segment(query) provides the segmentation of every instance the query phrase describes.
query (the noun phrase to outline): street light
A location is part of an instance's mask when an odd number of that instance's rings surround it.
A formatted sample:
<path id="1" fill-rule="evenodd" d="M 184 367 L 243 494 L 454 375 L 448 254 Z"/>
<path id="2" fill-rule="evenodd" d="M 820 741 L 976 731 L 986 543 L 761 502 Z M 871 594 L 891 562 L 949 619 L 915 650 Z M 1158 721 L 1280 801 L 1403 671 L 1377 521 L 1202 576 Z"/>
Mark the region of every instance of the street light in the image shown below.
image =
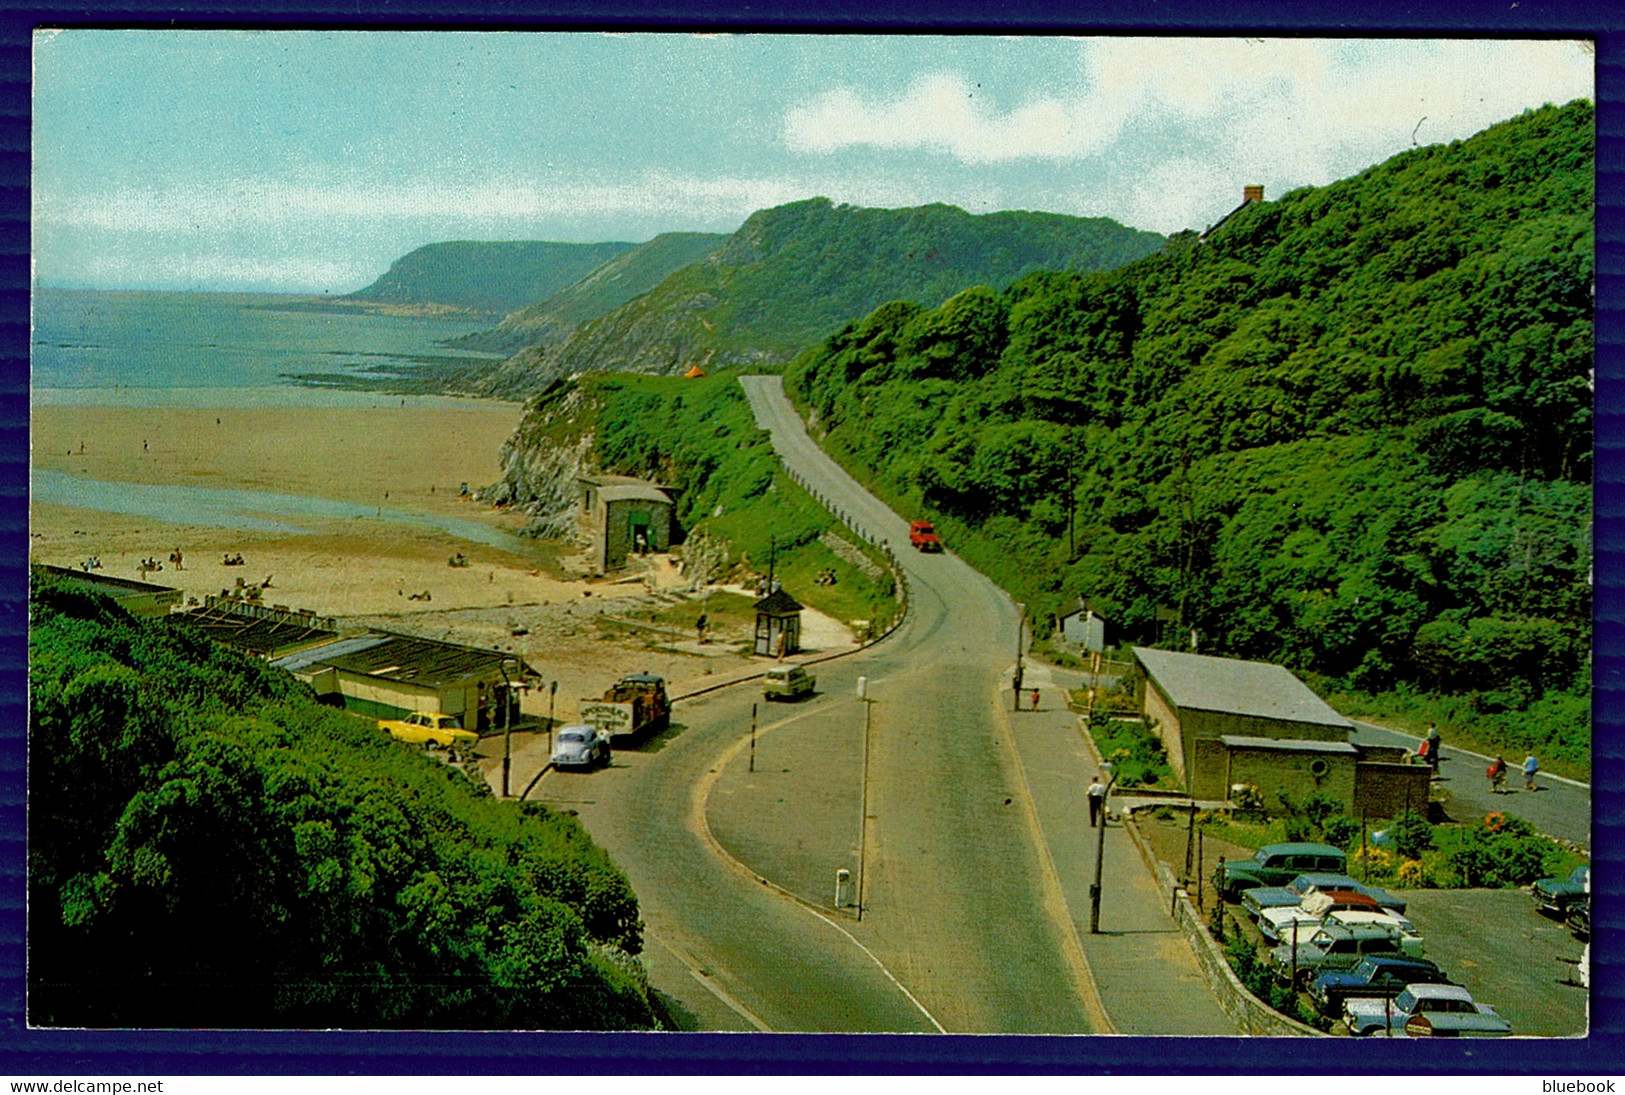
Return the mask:
<path id="1" fill-rule="evenodd" d="M 1097 841 L 1093 883 L 1090 888 L 1090 934 L 1099 934 L 1099 927 L 1104 845 L 1105 833 L 1110 814 L 1109 809 L 1109 797 L 1117 776 L 1114 764 L 1103 762 L 1101 766 L 1102 770 L 1108 777 L 1108 782 L 1102 799 L 1100 825 Z"/>

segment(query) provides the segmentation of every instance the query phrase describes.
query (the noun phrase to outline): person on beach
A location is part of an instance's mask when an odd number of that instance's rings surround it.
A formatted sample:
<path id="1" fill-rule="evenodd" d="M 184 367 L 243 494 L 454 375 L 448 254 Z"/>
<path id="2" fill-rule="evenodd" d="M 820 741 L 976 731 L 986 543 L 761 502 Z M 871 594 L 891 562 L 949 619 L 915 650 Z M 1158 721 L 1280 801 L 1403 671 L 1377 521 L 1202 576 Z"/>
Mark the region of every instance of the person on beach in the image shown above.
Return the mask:
<path id="1" fill-rule="evenodd" d="M 1537 790 L 1535 779 L 1539 769 L 1539 763 L 1535 755 L 1531 754 L 1526 757 L 1522 767 L 1525 790 L 1533 791 Z"/>

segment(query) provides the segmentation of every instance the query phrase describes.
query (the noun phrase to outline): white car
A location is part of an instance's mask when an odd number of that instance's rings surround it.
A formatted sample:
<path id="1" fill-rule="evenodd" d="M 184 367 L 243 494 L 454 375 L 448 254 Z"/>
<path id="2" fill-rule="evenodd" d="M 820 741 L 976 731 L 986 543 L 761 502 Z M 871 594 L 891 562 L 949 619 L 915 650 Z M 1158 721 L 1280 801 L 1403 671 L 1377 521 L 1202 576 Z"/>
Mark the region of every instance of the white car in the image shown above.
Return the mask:
<path id="1" fill-rule="evenodd" d="M 1333 912 L 1353 910 L 1383 911 L 1376 901 L 1368 896 L 1348 891 L 1329 890 L 1311 892 L 1296 905 L 1261 909 L 1256 920 L 1261 933 L 1267 941 L 1284 940 L 1283 931 L 1293 924 L 1321 924 Z"/>
<path id="2" fill-rule="evenodd" d="M 602 763 L 607 765 L 611 752 L 609 736 L 596 726 L 585 724 L 575 724 L 562 727 L 557 734 L 551 760 L 555 768 L 580 768 L 589 769 Z"/>
<path id="3" fill-rule="evenodd" d="M 1375 912 L 1364 910 L 1344 910 L 1330 913 L 1322 922 L 1302 922 L 1284 927 L 1280 934 L 1280 943 L 1290 945 L 1296 932 L 1300 946 L 1306 942 L 1319 927 L 1332 924 L 1348 927 L 1380 927 L 1386 929 L 1397 938 L 1402 953 L 1413 958 L 1423 957 L 1425 948 L 1422 935 L 1412 922 L 1407 918 L 1386 910 Z"/>
<path id="4" fill-rule="evenodd" d="M 1359 1036 L 1378 1034 L 1406 1037 L 1422 1034 L 1451 1037 L 1488 1037 L 1507 1036 L 1512 1033 L 1512 1025 L 1489 1005 L 1476 1003 L 1468 989 L 1452 984 L 1417 984 L 1409 986 L 1390 1002 L 1385 999 L 1353 998 L 1345 1002 L 1344 1018 L 1352 1035 Z"/>

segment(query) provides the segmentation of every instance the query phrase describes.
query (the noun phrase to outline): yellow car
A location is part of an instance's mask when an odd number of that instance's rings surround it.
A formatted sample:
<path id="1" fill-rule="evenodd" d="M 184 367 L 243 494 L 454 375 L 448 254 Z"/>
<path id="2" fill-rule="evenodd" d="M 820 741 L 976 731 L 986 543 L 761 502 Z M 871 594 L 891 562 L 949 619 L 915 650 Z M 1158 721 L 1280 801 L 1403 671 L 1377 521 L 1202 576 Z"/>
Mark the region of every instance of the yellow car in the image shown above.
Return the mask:
<path id="1" fill-rule="evenodd" d="M 444 746 L 472 744 L 478 741 L 478 735 L 470 730 L 463 729 L 459 716 L 426 712 L 414 712 L 399 720 L 378 720 L 378 727 L 387 730 L 393 738 L 406 742 Z"/>

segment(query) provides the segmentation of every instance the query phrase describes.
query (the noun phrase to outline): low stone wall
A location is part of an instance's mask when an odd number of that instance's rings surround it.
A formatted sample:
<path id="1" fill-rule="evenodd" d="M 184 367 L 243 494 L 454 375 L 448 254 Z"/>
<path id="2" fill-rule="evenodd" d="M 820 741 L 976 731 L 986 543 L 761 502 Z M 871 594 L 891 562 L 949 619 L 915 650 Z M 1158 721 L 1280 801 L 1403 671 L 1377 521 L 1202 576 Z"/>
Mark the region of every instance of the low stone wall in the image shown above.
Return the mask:
<path id="1" fill-rule="evenodd" d="M 1162 896 L 1172 903 L 1176 923 L 1189 944 L 1222 1009 L 1247 1034 L 1270 1036 L 1323 1036 L 1322 1032 L 1282 1015 L 1253 996 L 1234 974 L 1220 947 L 1209 932 L 1200 910 L 1189 899 L 1170 869 L 1158 859 L 1131 816 L 1125 819 L 1125 827 L 1156 880 Z"/>

